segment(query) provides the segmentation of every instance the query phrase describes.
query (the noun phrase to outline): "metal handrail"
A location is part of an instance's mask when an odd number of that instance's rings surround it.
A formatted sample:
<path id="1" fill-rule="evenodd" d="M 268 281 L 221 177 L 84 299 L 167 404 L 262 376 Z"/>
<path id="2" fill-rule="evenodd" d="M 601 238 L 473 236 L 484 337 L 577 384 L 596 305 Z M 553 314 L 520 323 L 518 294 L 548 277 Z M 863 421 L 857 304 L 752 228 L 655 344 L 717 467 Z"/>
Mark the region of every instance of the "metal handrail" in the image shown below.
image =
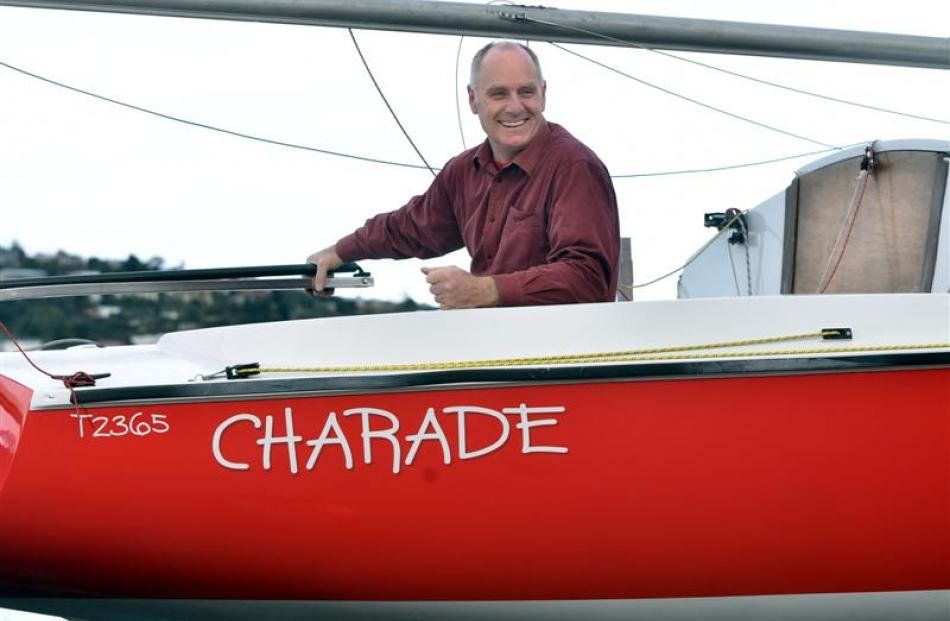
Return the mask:
<path id="1" fill-rule="evenodd" d="M 142 293 L 205 291 L 266 290 L 310 290 L 316 267 L 312 264 L 286 265 L 180 270 L 155 270 L 0 280 L 0 302 L 56 297 Z M 348 263 L 333 271 L 327 281 L 327 289 L 373 287 L 373 276 L 354 263 Z M 343 272 L 351 276 L 337 276 Z"/>

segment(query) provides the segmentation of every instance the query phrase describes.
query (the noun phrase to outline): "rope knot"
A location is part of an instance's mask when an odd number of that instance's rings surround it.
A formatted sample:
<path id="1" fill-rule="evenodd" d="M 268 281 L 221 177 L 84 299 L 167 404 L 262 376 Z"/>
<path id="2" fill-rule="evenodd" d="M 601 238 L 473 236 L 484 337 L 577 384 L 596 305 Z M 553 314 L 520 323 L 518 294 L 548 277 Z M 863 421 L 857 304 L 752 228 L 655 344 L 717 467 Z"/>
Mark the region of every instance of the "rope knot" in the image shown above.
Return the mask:
<path id="1" fill-rule="evenodd" d="M 66 388 L 71 389 L 78 387 L 92 386 L 96 386 L 96 380 L 94 376 L 84 371 L 80 371 L 68 376 L 64 376 L 61 378 L 63 383 Z"/>

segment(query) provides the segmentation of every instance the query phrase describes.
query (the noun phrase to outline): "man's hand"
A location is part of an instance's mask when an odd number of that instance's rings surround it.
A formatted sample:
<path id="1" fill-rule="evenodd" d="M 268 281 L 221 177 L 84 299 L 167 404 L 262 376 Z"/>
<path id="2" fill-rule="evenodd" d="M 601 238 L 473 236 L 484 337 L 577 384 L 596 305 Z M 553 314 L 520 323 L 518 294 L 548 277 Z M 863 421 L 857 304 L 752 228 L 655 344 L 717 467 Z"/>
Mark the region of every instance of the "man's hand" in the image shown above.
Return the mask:
<path id="1" fill-rule="evenodd" d="M 441 309 L 453 309 L 497 306 L 499 299 L 499 293 L 493 278 L 489 277 L 477 277 L 455 266 L 421 268 L 426 277 L 426 281 L 430 284 L 430 291 L 434 296 Z"/>
<path id="2" fill-rule="evenodd" d="M 323 249 L 310 255 L 307 259 L 307 262 L 316 265 L 317 269 L 313 282 L 313 294 L 323 297 L 330 297 L 333 293 L 333 289 L 326 289 L 326 284 L 328 276 L 328 272 L 339 267 L 344 263 L 337 253 L 334 245 Z"/>

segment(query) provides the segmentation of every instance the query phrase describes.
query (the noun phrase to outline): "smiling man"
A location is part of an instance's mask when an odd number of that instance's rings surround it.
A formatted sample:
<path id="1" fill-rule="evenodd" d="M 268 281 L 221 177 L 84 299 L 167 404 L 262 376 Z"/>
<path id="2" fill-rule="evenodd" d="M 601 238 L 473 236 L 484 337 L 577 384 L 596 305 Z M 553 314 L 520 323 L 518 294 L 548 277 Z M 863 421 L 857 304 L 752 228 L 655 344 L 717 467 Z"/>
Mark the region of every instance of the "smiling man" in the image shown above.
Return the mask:
<path id="1" fill-rule="evenodd" d="M 466 246 L 472 258 L 470 273 L 454 266 L 421 268 L 436 300 L 442 309 L 565 303 L 613 301 L 616 289 L 619 248 L 619 226 L 616 199 L 608 171 L 595 154 L 560 126 L 545 120 L 546 86 L 536 54 L 528 48 L 514 42 L 494 42 L 481 49 L 473 59 L 468 95 L 471 111 L 477 115 L 488 140 L 450 160 L 426 192 L 395 211 L 377 215 L 355 232 L 307 258 L 318 267 L 313 290 L 323 292 L 328 272 L 346 261 L 386 258 L 433 258 Z"/>

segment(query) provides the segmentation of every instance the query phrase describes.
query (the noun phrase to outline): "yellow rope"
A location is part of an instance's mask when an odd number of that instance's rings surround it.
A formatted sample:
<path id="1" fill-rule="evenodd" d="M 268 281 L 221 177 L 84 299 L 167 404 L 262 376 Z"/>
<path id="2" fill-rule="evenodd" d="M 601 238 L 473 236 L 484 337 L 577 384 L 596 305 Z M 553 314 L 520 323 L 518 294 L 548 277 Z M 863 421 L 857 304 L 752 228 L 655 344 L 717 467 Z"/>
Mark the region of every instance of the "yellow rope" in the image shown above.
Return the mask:
<path id="1" fill-rule="evenodd" d="M 591 360 L 587 362 L 645 361 L 650 361 L 690 359 L 732 358 L 781 356 L 807 354 L 850 353 L 934 349 L 950 349 L 950 343 L 933 343 L 926 344 L 874 345 L 876 346 L 799 349 L 774 350 L 747 352 L 712 352 L 708 354 L 691 354 L 656 356 L 636 356 Z"/>
<path id="2" fill-rule="evenodd" d="M 805 350 L 789 350 L 689 353 L 681 353 L 715 349 L 721 349 L 819 338 L 836 335 L 838 331 L 833 329 L 816 332 L 714 343 L 582 354 L 572 354 L 531 357 L 416 363 L 299 367 L 262 367 L 258 369 L 237 370 L 237 374 L 250 375 L 261 373 L 356 373 L 443 370 L 494 367 L 551 366 L 584 363 L 595 363 L 689 359 L 732 358 L 753 356 L 757 357 L 783 355 L 932 349 L 950 349 L 950 343 L 945 343 L 824 348 Z"/>
<path id="3" fill-rule="evenodd" d="M 651 355 L 610 356 L 598 357 L 590 355 L 574 358 L 560 358 L 554 361 L 547 357 L 474 361 L 468 362 L 440 362 L 385 365 L 322 366 L 306 367 L 263 367 L 249 371 L 241 371 L 240 374 L 269 373 L 344 373 L 367 372 L 435 370 L 447 370 L 469 368 L 530 366 L 552 366 L 585 363 L 627 362 L 636 361 L 659 361 L 689 359 L 708 359 L 844 353 L 936 349 L 950 349 L 950 343 L 933 343 L 931 344 L 912 344 L 806 349 L 794 349 L 744 352 L 711 352 L 707 354 Z"/>

